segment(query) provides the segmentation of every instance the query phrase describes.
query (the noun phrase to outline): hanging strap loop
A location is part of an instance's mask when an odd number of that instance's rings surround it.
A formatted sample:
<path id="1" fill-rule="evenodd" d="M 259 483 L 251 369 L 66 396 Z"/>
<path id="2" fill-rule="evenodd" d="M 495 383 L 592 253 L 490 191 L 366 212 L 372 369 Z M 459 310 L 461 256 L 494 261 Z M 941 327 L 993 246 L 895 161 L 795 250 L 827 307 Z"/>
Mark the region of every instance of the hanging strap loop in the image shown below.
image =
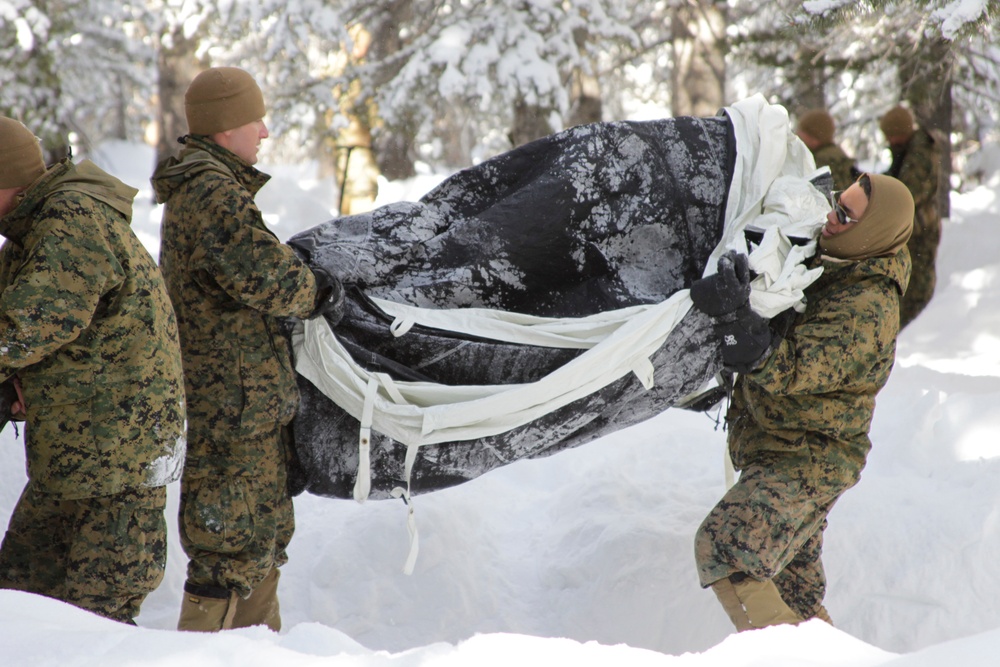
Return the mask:
<path id="1" fill-rule="evenodd" d="M 371 486 L 371 463 L 370 458 L 371 436 L 371 428 L 373 420 L 374 404 L 379 382 L 374 374 L 369 379 L 365 393 L 359 437 L 359 456 L 358 469 L 353 494 L 354 499 L 361 504 L 369 497 Z"/>

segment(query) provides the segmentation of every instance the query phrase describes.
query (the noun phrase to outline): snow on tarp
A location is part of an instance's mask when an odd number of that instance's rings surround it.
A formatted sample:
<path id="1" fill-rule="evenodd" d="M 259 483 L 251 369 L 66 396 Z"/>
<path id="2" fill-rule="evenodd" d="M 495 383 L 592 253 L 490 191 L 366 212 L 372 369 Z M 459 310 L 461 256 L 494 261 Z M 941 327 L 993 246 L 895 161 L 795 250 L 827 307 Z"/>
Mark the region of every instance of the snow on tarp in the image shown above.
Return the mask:
<path id="1" fill-rule="evenodd" d="M 709 382 L 721 365 L 710 319 L 690 307 L 687 287 L 715 267 L 715 259 L 730 247 L 752 254 L 754 307 L 766 317 L 802 304 L 802 289 L 819 275 L 801 266 L 816 244 L 793 245 L 788 237 L 813 238 L 828 208 L 824 194 L 808 181 L 818 175 L 809 152 L 790 131 L 786 110 L 754 96 L 710 118 L 679 117 L 653 121 L 600 123 L 577 127 L 528 144 L 449 177 L 419 201 L 390 204 L 367 213 L 332 220 L 289 239 L 312 263 L 333 272 L 348 286 L 347 314 L 332 330 L 323 319 L 297 323 L 292 339 L 303 402 L 293 424 L 301 488 L 322 496 L 362 499 L 431 491 L 460 483 L 515 460 L 547 455 L 585 443 L 656 415 Z M 747 247 L 743 230 L 750 225 L 767 230 L 758 245 Z"/>

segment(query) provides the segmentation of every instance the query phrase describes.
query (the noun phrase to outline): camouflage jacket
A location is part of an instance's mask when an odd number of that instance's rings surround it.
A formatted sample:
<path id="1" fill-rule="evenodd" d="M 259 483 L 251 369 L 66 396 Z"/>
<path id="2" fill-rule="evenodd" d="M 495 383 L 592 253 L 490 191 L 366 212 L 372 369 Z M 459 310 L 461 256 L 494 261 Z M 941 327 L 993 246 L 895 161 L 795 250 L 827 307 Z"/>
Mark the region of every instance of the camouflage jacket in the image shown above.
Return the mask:
<path id="1" fill-rule="evenodd" d="M 76 166 L 66 159 L 52 168 L 25 192 L 17 207 L 0 220 L 0 232 L 7 240 L 0 253 L 0 379 L 19 375 L 27 408 L 26 448 L 29 481 L 47 494 L 69 499 L 109 495 L 133 488 L 162 486 L 178 478 L 184 456 L 184 396 L 176 321 L 159 270 L 130 227 L 134 190 L 85 160 Z"/>
<path id="2" fill-rule="evenodd" d="M 766 464 L 786 455 L 800 453 L 813 462 L 824 461 L 829 468 L 823 474 L 844 476 L 845 481 L 856 480 L 870 448 L 868 433 L 873 414 L 876 395 L 886 382 L 894 362 L 900 296 L 906 286 L 909 274 L 909 258 L 905 248 L 895 255 L 847 263 L 823 260 L 824 272 L 806 291 L 807 307 L 761 369 L 738 377 L 727 419 L 730 429 L 729 446 L 734 465 L 741 470 L 752 464 Z"/>
<path id="3" fill-rule="evenodd" d="M 923 130 L 917 130 L 905 147 L 893 150 L 893 162 L 887 174 L 895 177 L 905 184 L 913 196 L 915 209 L 913 234 L 908 244 L 912 251 L 926 242 L 926 238 L 930 237 L 930 242 L 936 245 L 941 233 L 941 223 L 938 208 L 938 185 L 940 170 L 940 151 L 931 135 Z"/>
<path id="4" fill-rule="evenodd" d="M 160 264 L 178 318 L 188 401 L 188 474 L 197 469 L 249 471 L 275 452 L 258 452 L 239 445 L 245 437 L 277 423 L 288 424 L 297 409 L 299 398 L 288 344 L 280 329 L 276 316 L 306 317 L 314 311 L 317 294 L 316 279 L 303 262 L 267 228 L 253 198 L 269 178 L 229 151 L 209 141 L 189 136 L 179 157 L 161 162 L 151 179 L 159 202 L 165 203 L 161 234 Z"/>
<path id="5" fill-rule="evenodd" d="M 834 144 L 828 144 L 817 149 L 813 154 L 816 167 L 829 166 L 834 182 L 834 190 L 846 190 L 856 179 L 859 173 L 852 159 L 838 146 Z"/>

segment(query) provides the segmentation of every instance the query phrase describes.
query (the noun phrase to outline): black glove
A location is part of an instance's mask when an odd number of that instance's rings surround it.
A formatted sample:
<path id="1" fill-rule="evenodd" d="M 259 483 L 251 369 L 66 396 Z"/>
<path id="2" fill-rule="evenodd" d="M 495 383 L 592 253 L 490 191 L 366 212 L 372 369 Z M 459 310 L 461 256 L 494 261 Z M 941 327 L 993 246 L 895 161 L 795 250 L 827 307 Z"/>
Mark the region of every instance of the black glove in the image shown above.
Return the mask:
<path id="1" fill-rule="evenodd" d="M 286 482 L 286 487 L 290 497 L 296 497 L 305 491 L 309 482 L 309 475 L 302 464 L 297 452 L 294 441 L 294 418 L 293 422 L 283 428 L 281 433 L 287 473 Z M 300 377 L 298 381 L 300 385 L 304 380 Z"/>
<path id="2" fill-rule="evenodd" d="M 310 235 L 303 238 L 295 238 L 289 239 L 286 243 L 293 251 L 300 260 L 307 265 L 311 262 L 316 246 L 316 239 Z"/>
<path id="3" fill-rule="evenodd" d="M 750 272 L 748 259 L 745 254 L 730 251 L 719 258 L 716 273 L 696 281 L 691 285 L 690 294 L 694 306 L 706 314 L 717 317 L 736 311 L 748 303 L 750 292 Z"/>
<path id="4" fill-rule="evenodd" d="M 770 351 L 775 340 L 767 319 L 756 313 L 748 303 L 736 311 L 720 317 L 716 321 L 717 332 L 721 340 L 723 364 L 726 369 L 741 373 L 752 372 Z"/>
<path id="5" fill-rule="evenodd" d="M 13 384 L 13 377 L 0 384 L 0 431 L 4 428 L 8 422 L 13 419 L 13 407 L 18 400 L 18 397 Z"/>
<path id="6" fill-rule="evenodd" d="M 331 327 L 336 325 L 344 315 L 344 290 L 340 280 L 321 267 L 311 267 L 317 283 L 317 296 L 315 308 L 309 319 L 319 316 L 325 316 Z"/>
<path id="7" fill-rule="evenodd" d="M 24 421 L 26 417 L 25 413 L 26 409 L 23 397 L 17 377 L 13 376 L 0 384 L 0 431 L 4 428 L 9 421 Z"/>

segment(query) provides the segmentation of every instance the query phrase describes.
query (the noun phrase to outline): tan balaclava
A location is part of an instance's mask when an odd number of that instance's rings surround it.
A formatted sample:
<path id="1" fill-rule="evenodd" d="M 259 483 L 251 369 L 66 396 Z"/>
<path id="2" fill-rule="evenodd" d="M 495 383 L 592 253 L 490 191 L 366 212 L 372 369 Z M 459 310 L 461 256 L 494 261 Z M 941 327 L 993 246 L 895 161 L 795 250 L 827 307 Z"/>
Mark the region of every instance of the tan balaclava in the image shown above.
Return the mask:
<path id="1" fill-rule="evenodd" d="M 37 138 L 21 123 L 13 119 L 0 116 L 0 189 L 8 189 L 29 186 L 46 171 L 40 144 Z"/>
<path id="2" fill-rule="evenodd" d="M 871 194 L 866 209 L 857 223 L 844 231 L 831 237 L 821 237 L 820 244 L 823 254 L 840 259 L 854 261 L 881 256 L 891 256 L 900 250 L 909 239 L 913 229 L 914 204 L 910 190 L 900 181 L 888 175 L 868 174 L 871 184 Z"/>
<path id="3" fill-rule="evenodd" d="M 817 140 L 822 147 L 832 143 L 835 131 L 835 125 L 833 120 L 829 113 L 822 109 L 813 109 L 804 113 L 801 117 L 798 123 L 798 129 Z"/>
<path id="4" fill-rule="evenodd" d="M 888 111 L 880 120 L 880 128 L 886 137 L 903 137 L 908 138 L 914 134 L 914 122 L 912 114 L 905 108 L 901 106 L 896 106 Z"/>
<path id="5" fill-rule="evenodd" d="M 210 135 L 240 127 L 263 118 L 266 111 L 261 90 L 251 75 L 242 69 L 231 67 L 215 67 L 202 72 L 195 77 L 185 94 L 185 108 L 189 131 L 192 135 Z"/>

